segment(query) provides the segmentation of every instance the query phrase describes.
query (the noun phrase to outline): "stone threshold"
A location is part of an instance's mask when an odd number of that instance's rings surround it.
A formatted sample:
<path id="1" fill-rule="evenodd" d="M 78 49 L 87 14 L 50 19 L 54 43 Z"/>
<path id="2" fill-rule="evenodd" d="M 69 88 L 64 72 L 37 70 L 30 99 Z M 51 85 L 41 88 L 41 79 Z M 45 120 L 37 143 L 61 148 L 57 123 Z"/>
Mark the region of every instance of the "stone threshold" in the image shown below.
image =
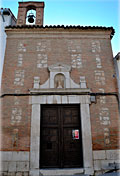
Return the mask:
<path id="1" fill-rule="evenodd" d="M 40 172 L 41 176 L 43 175 L 44 176 L 44 175 L 47 176 L 61 176 L 59 175 L 63 176 L 62 175 L 66 176 L 75 175 L 83 174 L 84 173 L 84 169 L 82 168 L 68 168 L 70 169 L 67 168 L 65 169 L 40 169 Z"/>

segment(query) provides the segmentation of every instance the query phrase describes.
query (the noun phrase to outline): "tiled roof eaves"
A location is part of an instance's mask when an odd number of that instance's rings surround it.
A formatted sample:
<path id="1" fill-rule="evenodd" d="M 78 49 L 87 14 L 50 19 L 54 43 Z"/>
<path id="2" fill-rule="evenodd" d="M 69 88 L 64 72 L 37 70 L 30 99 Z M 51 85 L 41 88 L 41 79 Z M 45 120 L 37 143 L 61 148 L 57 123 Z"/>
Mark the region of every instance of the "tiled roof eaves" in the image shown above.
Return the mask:
<path id="1" fill-rule="evenodd" d="M 62 29 L 76 29 L 87 30 L 92 29 L 93 31 L 93 29 L 97 30 L 95 29 L 100 30 L 111 30 L 111 39 L 114 35 L 115 31 L 113 27 L 109 27 L 97 26 L 83 26 L 77 25 L 79 26 L 75 26 L 69 25 L 71 26 L 66 25 L 68 26 L 60 25 L 55 25 L 51 26 L 53 25 L 47 26 L 49 25 L 44 26 L 36 25 L 18 25 L 14 26 L 7 26 L 6 29 L 12 28 L 13 29 L 32 29 L 36 28 L 45 29 L 50 28 L 55 29 L 59 29 L 57 28 Z"/>

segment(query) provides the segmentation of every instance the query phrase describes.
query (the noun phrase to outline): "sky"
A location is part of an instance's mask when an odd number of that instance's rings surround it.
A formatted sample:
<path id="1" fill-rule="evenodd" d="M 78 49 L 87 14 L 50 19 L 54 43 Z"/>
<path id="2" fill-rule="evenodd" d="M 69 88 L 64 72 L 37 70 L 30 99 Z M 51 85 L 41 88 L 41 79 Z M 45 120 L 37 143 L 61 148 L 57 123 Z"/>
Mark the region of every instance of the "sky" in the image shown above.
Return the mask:
<path id="1" fill-rule="evenodd" d="M 112 40 L 112 42 L 113 56 L 114 56 L 119 52 L 120 52 L 120 6 L 120 0 L 44 0 L 45 4 L 44 19 L 44 25 L 71 25 L 92 26 L 101 26 L 110 27 L 112 26 L 115 30 L 115 34 Z M 18 1 L 21 2 L 31 1 L 29 0 L 1 0 L 1 7 L 6 8 L 10 8 L 10 9 L 13 13 L 17 19 L 18 5 Z M 34 1 L 41 1 L 39 0 L 31 0 Z"/>

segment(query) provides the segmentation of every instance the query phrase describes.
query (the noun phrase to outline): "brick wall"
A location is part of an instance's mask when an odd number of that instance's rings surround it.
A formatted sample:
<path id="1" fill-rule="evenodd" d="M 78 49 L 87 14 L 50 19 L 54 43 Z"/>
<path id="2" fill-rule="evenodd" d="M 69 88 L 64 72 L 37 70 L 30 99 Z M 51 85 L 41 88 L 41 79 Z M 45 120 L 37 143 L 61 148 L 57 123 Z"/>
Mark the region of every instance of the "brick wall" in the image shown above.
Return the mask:
<path id="1" fill-rule="evenodd" d="M 33 88 L 34 77 L 40 77 L 40 84 L 43 84 L 49 77 L 49 73 L 47 67 L 53 64 L 60 62 L 70 65 L 72 68 L 71 73 L 71 77 L 76 83 L 80 83 L 80 76 L 85 76 L 87 84 L 87 88 L 90 88 L 93 93 L 112 93 L 117 92 L 117 87 L 113 64 L 113 60 L 110 37 L 110 31 L 91 31 L 93 30 L 85 31 L 80 30 L 38 29 L 8 29 L 7 32 L 8 37 L 5 58 L 2 83 L 2 94 L 29 94 L 29 89 Z M 27 151 L 29 150 L 30 128 L 31 107 L 29 104 L 29 96 L 7 96 L 7 95 L 2 98 L 2 120 L 2 132 L 4 136 L 3 139 L 2 150 L 8 151 L 9 150 L 20 150 Z M 116 96 L 113 95 L 109 96 L 96 96 L 96 103 L 90 105 L 91 121 L 92 128 L 93 146 L 93 150 L 110 149 L 114 149 L 119 148 L 118 143 L 118 137 L 119 131 L 118 127 L 120 123 L 118 116 L 118 104 Z"/>
<path id="2" fill-rule="evenodd" d="M 31 108 L 29 104 L 28 105 L 29 99 L 29 97 L 25 96 L 26 97 L 18 96 L 5 96 L 2 101 L 2 103 L 1 107 L 2 111 L 1 116 L 2 116 L 1 125 L 1 142 L 2 140 L 1 149 L 3 151 L 29 151 L 30 147 L 30 126 Z"/>

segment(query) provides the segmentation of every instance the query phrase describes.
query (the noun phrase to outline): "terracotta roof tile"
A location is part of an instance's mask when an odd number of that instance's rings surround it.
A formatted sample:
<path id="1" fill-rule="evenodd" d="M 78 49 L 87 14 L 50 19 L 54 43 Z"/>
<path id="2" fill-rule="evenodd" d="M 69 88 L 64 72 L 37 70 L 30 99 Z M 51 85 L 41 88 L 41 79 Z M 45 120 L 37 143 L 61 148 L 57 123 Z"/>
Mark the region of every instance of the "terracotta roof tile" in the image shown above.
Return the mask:
<path id="1" fill-rule="evenodd" d="M 114 28 L 112 27 L 95 26 L 83 26 L 77 25 L 79 26 L 71 25 L 67 26 L 69 25 L 64 26 L 66 25 L 51 25 L 47 26 L 49 25 L 44 26 L 36 25 L 17 25 L 15 26 L 7 26 L 6 29 L 12 28 L 13 29 L 23 29 L 21 28 L 28 29 L 35 29 L 33 28 L 47 29 L 47 28 L 58 29 L 58 28 L 61 29 L 74 29 L 89 30 L 89 29 L 96 30 L 111 30 L 111 34 L 110 37 L 112 38 L 115 32 Z"/>

